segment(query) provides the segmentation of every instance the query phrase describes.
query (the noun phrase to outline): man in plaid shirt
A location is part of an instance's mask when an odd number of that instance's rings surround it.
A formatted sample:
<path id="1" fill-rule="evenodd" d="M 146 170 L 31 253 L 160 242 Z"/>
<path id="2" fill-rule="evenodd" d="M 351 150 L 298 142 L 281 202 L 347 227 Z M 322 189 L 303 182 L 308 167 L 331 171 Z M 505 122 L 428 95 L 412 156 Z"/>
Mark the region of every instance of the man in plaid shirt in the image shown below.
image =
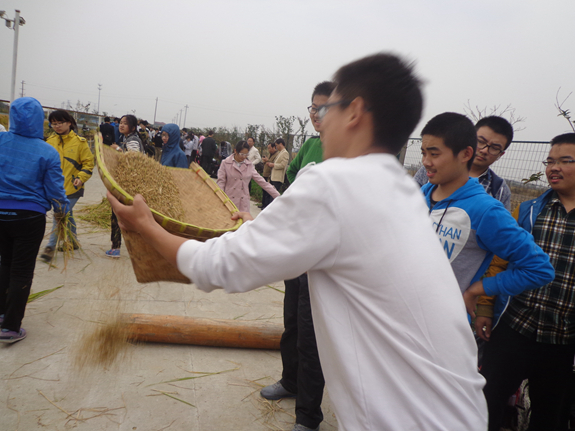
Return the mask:
<path id="1" fill-rule="evenodd" d="M 546 175 L 551 188 L 538 198 L 521 204 L 513 214 L 520 225 L 533 234 L 535 241 L 549 256 L 556 273 L 554 281 L 540 288 L 524 292 L 512 298 L 498 297 L 494 305 L 493 321 L 501 318 L 491 334 L 489 312 L 477 311 L 476 331 L 485 339 L 489 341 L 485 348 L 482 371 L 487 381 L 484 391 L 488 403 L 490 431 L 499 431 L 505 404 L 524 379 L 529 379 L 531 406 L 530 431 L 541 430 L 549 431 L 567 429 L 567 424 L 560 422 L 561 412 L 573 370 L 575 350 L 575 132 L 554 137 L 551 143 L 552 147 L 546 162 Z"/>

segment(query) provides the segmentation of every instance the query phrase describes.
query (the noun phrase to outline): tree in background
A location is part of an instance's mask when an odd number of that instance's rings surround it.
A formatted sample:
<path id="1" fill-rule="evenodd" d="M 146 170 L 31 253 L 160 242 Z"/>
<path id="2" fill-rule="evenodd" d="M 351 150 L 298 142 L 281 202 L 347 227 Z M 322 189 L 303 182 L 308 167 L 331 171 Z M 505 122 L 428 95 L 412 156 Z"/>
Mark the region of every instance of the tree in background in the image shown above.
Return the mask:
<path id="1" fill-rule="evenodd" d="M 556 95 L 556 102 L 555 106 L 559 112 L 558 116 L 561 116 L 565 118 L 568 122 L 574 133 L 575 131 L 575 122 L 571 119 L 571 115 L 569 110 L 568 109 L 564 109 L 563 106 L 569 97 L 571 96 L 572 92 L 569 93 L 562 102 L 559 102 L 559 93 L 561 89 L 562 88 L 559 88 Z"/>
<path id="2" fill-rule="evenodd" d="M 514 107 L 510 104 L 504 107 L 500 105 L 495 105 L 490 108 L 487 107 L 481 108 L 477 105 L 473 108 L 469 100 L 468 100 L 466 105 L 464 105 L 464 112 L 475 124 L 482 118 L 489 116 L 499 116 L 507 119 L 512 126 L 515 132 L 523 131 L 527 127 L 519 124 L 525 122 L 526 118 L 521 116 L 518 116 Z"/>
<path id="3" fill-rule="evenodd" d="M 285 117 L 280 115 L 281 116 L 275 116 L 276 123 L 276 127 L 279 137 L 283 138 L 286 143 L 286 149 L 290 157 L 291 162 L 291 155 L 293 148 L 293 127 L 296 117 L 294 116 Z"/>
<path id="4" fill-rule="evenodd" d="M 306 129 L 308 122 L 309 124 L 310 118 L 308 117 L 302 117 L 304 118 L 297 116 L 297 120 L 299 124 L 299 128 L 296 134 L 297 136 L 296 140 L 294 142 L 294 147 L 298 149 L 301 148 L 301 147 L 307 138 L 307 134 Z"/>

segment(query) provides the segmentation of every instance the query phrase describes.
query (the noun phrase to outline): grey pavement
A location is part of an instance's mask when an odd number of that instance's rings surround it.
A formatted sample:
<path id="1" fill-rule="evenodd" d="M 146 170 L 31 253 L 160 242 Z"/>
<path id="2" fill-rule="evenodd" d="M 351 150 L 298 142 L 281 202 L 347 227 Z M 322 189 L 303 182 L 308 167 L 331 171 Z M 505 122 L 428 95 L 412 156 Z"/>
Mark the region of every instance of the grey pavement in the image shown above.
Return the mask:
<path id="1" fill-rule="evenodd" d="M 135 279 L 127 251 L 123 246 L 120 259 L 110 259 L 103 254 L 110 246 L 110 234 L 78 220 L 78 228 L 82 251 L 63 268 L 62 254 L 58 253 L 54 269 L 38 259 L 32 291 L 38 292 L 57 287 L 61 288 L 28 304 L 23 324 L 28 333 L 27 339 L 10 345 L 0 345 L 0 431 L 59 430 L 185 430 L 291 430 L 294 422 L 294 399 L 271 402 L 262 399 L 258 393 L 260 388 L 281 378 L 281 361 L 279 351 L 154 344 L 129 345 L 125 354 L 108 367 L 96 366 L 79 369 L 74 364 L 80 340 L 102 322 L 113 318 L 118 312 L 249 320 L 265 320 L 282 324 L 283 281 L 242 294 L 227 294 L 222 291 L 205 293 L 190 285 L 171 283 L 138 284 Z M 86 194 L 78 203 L 75 210 L 101 201 L 106 189 L 96 173 L 86 185 Z M 324 431 L 337 430 L 337 424 L 327 392 L 322 406 L 325 418 L 321 426 Z M 252 205 L 252 214 L 257 215 L 257 207 Z M 47 234 L 51 226 L 51 220 L 47 225 Z"/>

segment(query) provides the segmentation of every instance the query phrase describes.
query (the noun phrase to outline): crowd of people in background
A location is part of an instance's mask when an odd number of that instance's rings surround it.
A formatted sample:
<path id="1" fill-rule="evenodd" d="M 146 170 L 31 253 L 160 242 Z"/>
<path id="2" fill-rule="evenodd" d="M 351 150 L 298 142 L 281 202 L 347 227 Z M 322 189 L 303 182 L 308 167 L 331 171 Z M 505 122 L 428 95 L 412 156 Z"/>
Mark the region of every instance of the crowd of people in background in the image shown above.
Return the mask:
<path id="1" fill-rule="evenodd" d="M 208 130 L 207 135 L 197 134 L 191 129 L 180 129 L 177 125 L 172 123 L 157 127 L 151 126 L 146 120 L 138 120 L 132 115 L 125 115 L 122 119 L 106 117 L 99 128 L 104 144 L 119 150 L 130 151 L 139 151 L 153 158 L 165 166 L 181 168 L 190 168 L 192 163 L 196 163 L 210 175 L 241 211 L 248 211 L 251 192 L 252 180 L 262 188 L 262 202 L 259 208 L 265 208 L 279 193 L 287 179 L 286 175 L 290 157 L 286 149 L 285 139 L 279 138 L 267 145 L 268 155 L 263 157 L 255 144 L 255 139 L 251 136 L 236 143 L 233 148 L 230 142 L 223 140 L 218 143 L 215 139 L 213 130 Z M 113 245 L 106 254 L 111 257 L 120 257 L 120 231 L 114 218 L 112 224 Z M 135 127 L 130 126 L 128 136 L 121 132 L 119 124 L 129 116 L 131 123 L 137 122 Z M 139 139 L 137 145 L 133 142 L 135 138 Z"/>

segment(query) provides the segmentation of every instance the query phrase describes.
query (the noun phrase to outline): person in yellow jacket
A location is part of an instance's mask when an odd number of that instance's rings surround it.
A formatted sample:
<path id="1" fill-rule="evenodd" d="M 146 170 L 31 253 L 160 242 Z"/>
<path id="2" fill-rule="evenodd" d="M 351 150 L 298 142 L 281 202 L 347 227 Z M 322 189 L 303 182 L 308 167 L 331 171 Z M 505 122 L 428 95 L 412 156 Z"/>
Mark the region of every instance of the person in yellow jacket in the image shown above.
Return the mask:
<path id="1" fill-rule="evenodd" d="M 48 120 L 56 133 L 48 138 L 47 142 L 57 150 L 60 156 L 61 166 L 64 179 L 64 186 L 67 197 L 70 202 L 70 210 L 69 227 L 76 239 L 76 223 L 74 219 L 72 210 L 78 199 L 84 195 L 84 185 L 92 175 L 94 164 L 94 157 L 85 138 L 78 136 L 74 131 L 77 127 L 75 120 L 67 111 L 57 110 L 50 113 Z M 53 229 L 48 243 L 40 257 L 46 262 L 50 262 L 54 255 L 57 241 L 56 220 L 54 219 Z M 74 244 L 74 249 L 78 249 L 79 245 L 77 239 Z"/>

